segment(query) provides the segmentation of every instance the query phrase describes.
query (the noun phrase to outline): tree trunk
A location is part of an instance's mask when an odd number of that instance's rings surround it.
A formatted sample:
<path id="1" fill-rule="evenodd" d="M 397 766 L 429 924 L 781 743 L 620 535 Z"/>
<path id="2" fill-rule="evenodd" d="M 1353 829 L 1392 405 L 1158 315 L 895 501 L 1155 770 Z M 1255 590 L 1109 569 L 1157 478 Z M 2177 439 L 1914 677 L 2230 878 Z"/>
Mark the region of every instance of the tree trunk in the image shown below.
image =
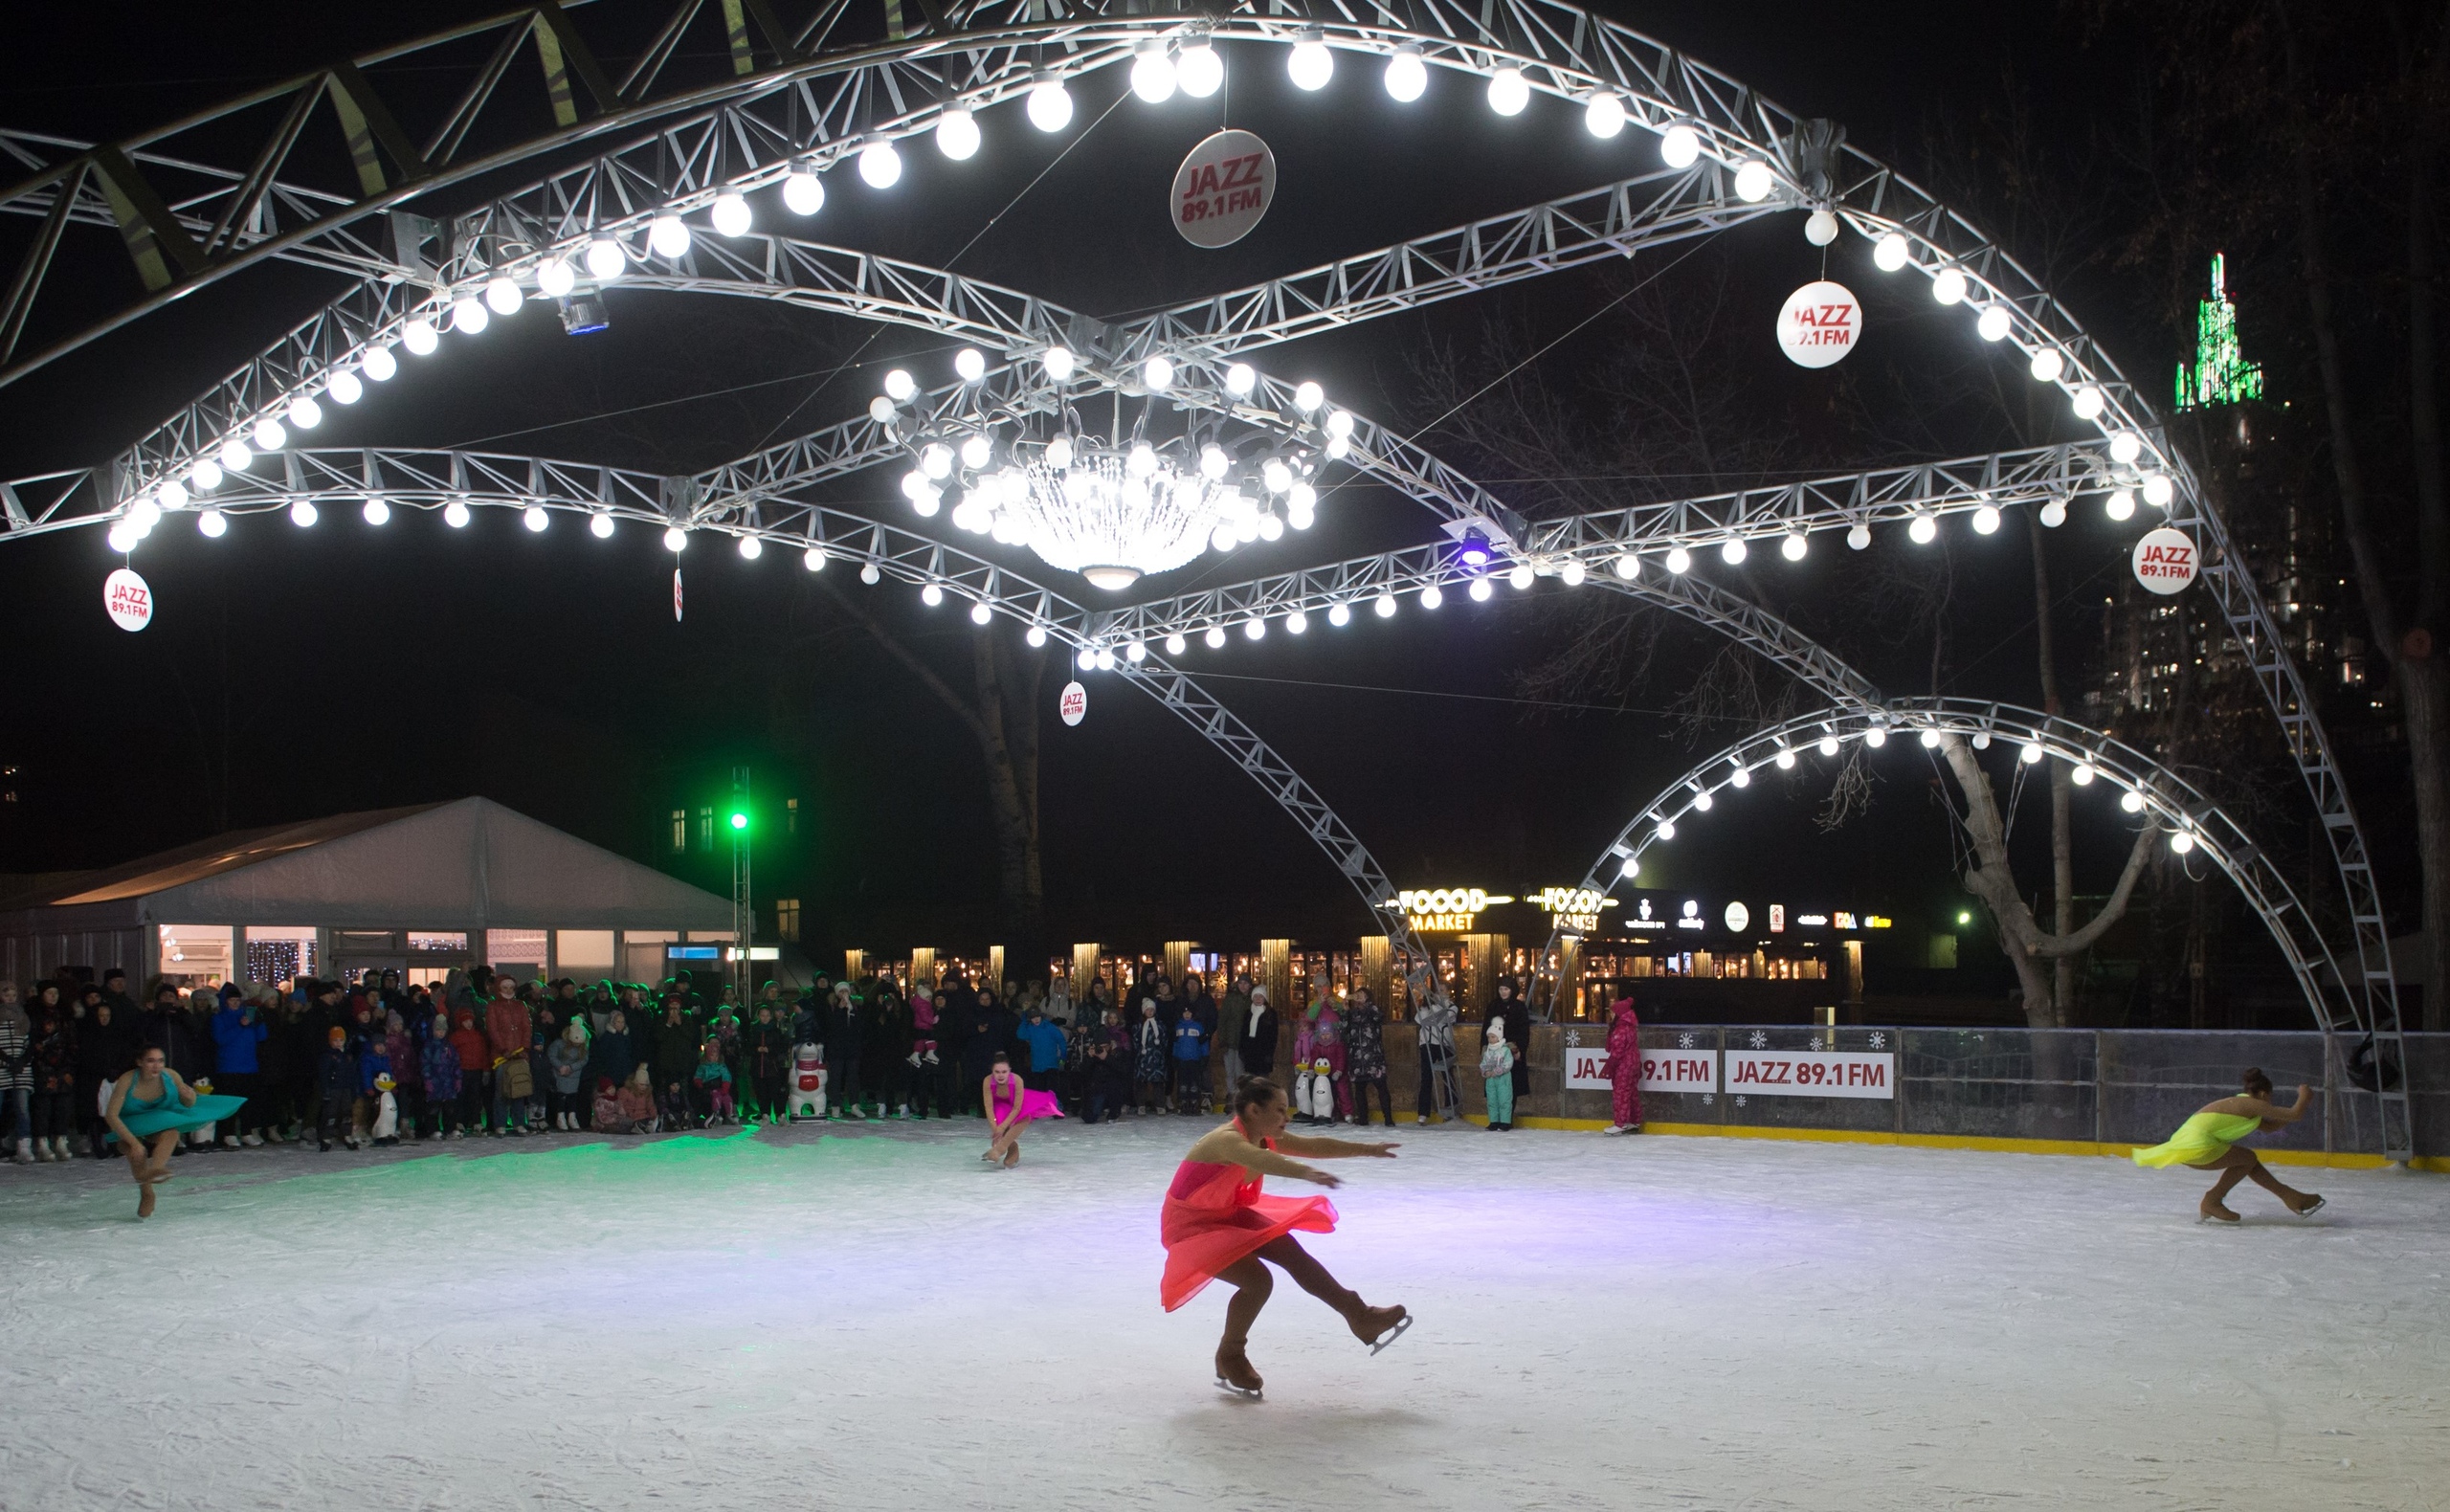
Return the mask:
<path id="1" fill-rule="evenodd" d="M 2048 763 L 2055 933 L 2065 936 L 2074 926 L 2071 797 L 2064 763 Z M 2053 601 L 2044 545 L 2047 538 L 2035 511 L 2025 511 L 2032 552 L 2037 620 L 2038 676 L 2045 712 L 2057 716 L 2061 708 L 2055 668 L 2055 646 L 2051 617 Z M 2072 956 L 2062 956 L 2054 961 L 2049 997 L 2053 1023 L 2063 1026 L 2072 1011 L 2076 963 Z"/>
<path id="2" fill-rule="evenodd" d="M 1964 880 L 1968 890 L 1983 901 L 1994 919 L 2001 944 L 2024 989 L 2028 1026 L 2035 1030 L 2067 1028 L 2065 1004 L 2057 997 L 2042 961 L 2066 961 L 2082 953 L 2124 915 L 2149 852 L 2156 829 L 2149 824 L 2139 831 L 2117 886 L 2093 919 L 2081 927 L 2044 932 L 2019 893 L 2008 857 L 2005 830 L 1990 778 L 1960 735 L 1949 734 L 1943 736 L 1941 749 L 1967 805 L 1960 817 L 1972 850 L 1974 865 Z"/>
<path id="3" fill-rule="evenodd" d="M 817 586 L 963 723 L 979 744 L 987 768 L 990 808 L 998 861 L 999 913 L 1006 928 L 1015 932 L 1014 944 L 1036 952 L 1043 931 L 1043 894 L 1037 826 L 1037 736 L 1036 695 L 1042 662 L 1034 657 L 1025 676 L 999 677 L 992 631 L 983 629 L 972 641 L 974 699 L 964 697 L 833 584 L 820 582 Z M 1022 701 L 1016 709 L 1006 701 L 1016 693 Z M 1034 953 L 1016 959 L 1036 960 Z"/>

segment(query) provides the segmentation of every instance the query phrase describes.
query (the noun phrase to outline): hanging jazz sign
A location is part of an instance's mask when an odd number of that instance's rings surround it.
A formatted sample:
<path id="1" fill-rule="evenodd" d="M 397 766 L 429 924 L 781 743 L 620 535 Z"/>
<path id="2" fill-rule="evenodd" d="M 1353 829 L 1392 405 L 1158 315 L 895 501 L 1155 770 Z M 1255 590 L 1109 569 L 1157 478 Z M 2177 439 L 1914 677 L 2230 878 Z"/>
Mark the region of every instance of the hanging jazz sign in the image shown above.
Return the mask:
<path id="1" fill-rule="evenodd" d="M 1790 296 L 1779 313 L 1775 329 L 1781 349 L 1790 360 L 1806 368 L 1827 367 L 1845 358 L 1854 348 L 1861 329 L 1861 309 L 1855 296 L 1840 283 L 1823 280 L 1803 285 Z"/>
<path id="2" fill-rule="evenodd" d="M 1072 680 L 1062 689 L 1058 700 L 1058 713 L 1065 726 L 1079 726 L 1085 719 L 1086 700 L 1085 687 L 1077 680 Z"/>
<path id="3" fill-rule="evenodd" d="M 2131 568 L 2139 584 L 2156 594 L 2169 595 L 2181 592 L 2194 581 L 2199 571 L 2198 549 L 2191 537 L 2174 527 L 2161 526 L 2146 533 L 2137 543 L 2132 552 Z"/>
<path id="4" fill-rule="evenodd" d="M 104 582 L 104 606 L 109 617 L 119 628 L 131 633 L 143 631 L 148 625 L 153 613 L 154 602 L 146 581 L 132 569 L 122 567 L 109 573 Z"/>
<path id="5" fill-rule="evenodd" d="M 1185 239 L 1201 248 L 1221 248 L 1239 240 L 1258 225 L 1271 204 L 1276 184 L 1276 165 L 1271 151 L 1258 136 L 1245 130 L 1230 129 L 1214 133 L 1199 144 L 1185 159 L 1174 176 L 1170 211 L 1175 227 Z"/>

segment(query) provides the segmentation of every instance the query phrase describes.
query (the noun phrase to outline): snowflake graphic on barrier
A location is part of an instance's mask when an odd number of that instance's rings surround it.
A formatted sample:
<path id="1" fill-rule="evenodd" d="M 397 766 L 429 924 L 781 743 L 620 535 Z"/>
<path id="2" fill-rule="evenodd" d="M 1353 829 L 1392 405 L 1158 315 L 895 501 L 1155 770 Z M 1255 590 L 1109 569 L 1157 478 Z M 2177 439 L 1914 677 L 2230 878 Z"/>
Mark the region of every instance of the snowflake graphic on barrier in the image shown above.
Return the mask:
<path id="1" fill-rule="evenodd" d="M 1876 1032 L 1869 1036 L 1869 1043 L 1872 1049 L 1877 1050 L 1884 1048 L 1886 1041 L 1884 1033 Z"/>
<path id="2" fill-rule="evenodd" d="M 1751 1048 L 1758 1049 L 1766 1048 L 1768 1044 L 1768 1037 L 1766 1034 L 1756 1030 L 1750 1034 L 1749 1041 Z"/>
<path id="3" fill-rule="evenodd" d="M 1696 1036 L 1688 1032 L 1679 1035 L 1679 1049 L 1693 1049 L 1696 1042 Z"/>
<path id="4" fill-rule="evenodd" d="M 1737 1095 L 1734 1099 L 1734 1102 L 1736 1106 L 1743 1107 L 1747 1105 L 1747 1097 L 1744 1095 Z"/>
<path id="5" fill-rule="evenodd" d="M 1704 1093 L 1701 1095 L 1701 1101 L 1706 1106 L 1713 1104 L 1715 1100 L 1715 1095 L 1712 1093 Z"/>
<path id="6" fill-rule="evenodd" d="M 1809 1037 L 1808 1048 L 1815 1051 L 1818 1051 L 1824 1048 L 1822 1040 L 1819 1035 L 1815 1034 Z"/>

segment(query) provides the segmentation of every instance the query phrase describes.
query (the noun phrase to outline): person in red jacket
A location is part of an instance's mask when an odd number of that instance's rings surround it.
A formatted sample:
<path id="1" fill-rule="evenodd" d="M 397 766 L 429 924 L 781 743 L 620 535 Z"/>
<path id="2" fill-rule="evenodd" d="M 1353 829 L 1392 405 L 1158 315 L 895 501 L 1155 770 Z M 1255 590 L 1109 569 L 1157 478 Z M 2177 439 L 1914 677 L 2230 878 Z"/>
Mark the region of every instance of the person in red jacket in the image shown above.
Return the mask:
<path id="1" fill-rule="evenodd" d="M 479 1132 L 480 1116 L 490 1095 L 492 1052 L 485 1034 L 479 1028 L 475 1010 L 462 1007 L 455 1012 L 449 1041 L 460 1059 L 461 1075 L 457 1129 L 471 1133 Z"/>
<path id="2" fill-rule="evenodd" d="M 1612 1007 L 1612 1021 L 1608 1037 L 1614 1124 L 1604 1132 L 1613 1135 L 1639 1133 L 1643 1119 L 1639 1088 L 1641 1072 L 1640 1027 L 1631 996 L 1617 1000 Z"/>
<path id="3" fill-rule="evenodd" d="M 485 1034 L 490 1052 L 486 1062 L 495 1068 L 493 1081 L 493 1133 L 498 1137 L 509 1132 L 523 1136 L 528 1091 L 516 1087 L 515 1079 L 526 1079 L 532 1025 L 529 1010 L 517 996 L 517 983 L 506 974 L 494 979 L 494 998 L 485 1006 Z"/>

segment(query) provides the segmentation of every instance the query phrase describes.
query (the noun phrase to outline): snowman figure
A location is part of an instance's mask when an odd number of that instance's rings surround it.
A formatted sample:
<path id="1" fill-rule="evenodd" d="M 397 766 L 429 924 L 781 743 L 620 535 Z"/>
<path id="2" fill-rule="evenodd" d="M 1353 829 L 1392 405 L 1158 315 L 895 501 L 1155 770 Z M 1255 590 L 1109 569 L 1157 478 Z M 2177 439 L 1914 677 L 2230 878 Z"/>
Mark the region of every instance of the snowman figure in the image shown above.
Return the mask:
<path id="1" fill-rule="evenodd" d="M 787 1090 L 787 1118 L 793 1123 L 806 1117 L 822 1121 L 827 1115 L 826 1082 L 827 1072 L 823 1062 L 822 1047 L 813 1043 L 801 1043 L 795 1047 L 793 1066 Z"/>

